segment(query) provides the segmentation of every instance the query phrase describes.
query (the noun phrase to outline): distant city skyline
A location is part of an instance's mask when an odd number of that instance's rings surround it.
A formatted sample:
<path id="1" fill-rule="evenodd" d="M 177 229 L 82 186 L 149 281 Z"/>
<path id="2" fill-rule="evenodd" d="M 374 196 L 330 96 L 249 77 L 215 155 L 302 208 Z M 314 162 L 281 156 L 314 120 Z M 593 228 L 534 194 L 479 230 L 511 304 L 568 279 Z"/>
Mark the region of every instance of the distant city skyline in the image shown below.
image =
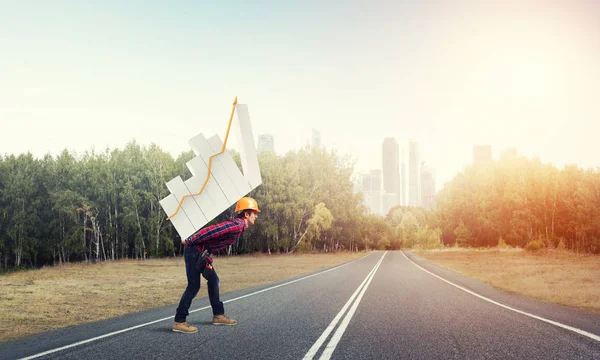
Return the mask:
<path id="1" fill-rule="evenodd" d="M 353 178 L 355 192 L 362 192 L 364 196 L 364 203 L 371 213 L 384 216 L 396 205 L 422 207 L 428 210 L 434 209 L 436 203 L 437 189 L 436 169 L 426 159 L 422 159 L 420 155 L 420 144 L 414 139 L 408 139 L 409 159 L 404 159 L 402 147 L 394 137 L 384 137 L 381 147 L 382 161 L 379 167 L 375 166 L 368 172 L 359 174 Z M 409 164 L 409 177 L 404 176 L 404 165 L 407 160 Z M 407 188 L 410 194 L 404 193 Z M 408 196 L 408 201 L 403 201 Z"/>
<path id="2" fill-rule="evenodd" d="M 435 207 L 435 200 L 437 192 L 443 188 L 437 180 L 436 169 L 427 160 L 420 157 L 421 145 L 414 139 L 408 139 L 406 147 L 402 146 L 394 137 L 384 137 L 382 144 L 382 163 L 378 169 L 375 165 L 367 172 L 354 171 L 351 180 L 354 184 L 354 192 L 364 192 L 366 197 L 365 204 L 372 210 L 381 215 L 385 215 L 385 210 L 397 205 L 408 206 L 421 206 L 428 210 Z M 492 147 L 488 145 L 473 145 L 472 163 L 465 166 L 474 165 L 495 160 L 492 154 Z M 413 202 L 409 204 L 406 199 L 410 195 L 406 193 L 407 188 L 412 188 L 408 185 L 409 179 L 405 175 L 405 164 L 411 161 L 415 164 L 419 163 L 418 172 L 413 168 L 412 179 L 417 179 L 412 187 L 413 195 Z M 270 134 L 258 134 L 257 150 L 262 151 L 275 151 L 273 147 L 274 137 Z M 313 128 L 311 132 L 311 139 L 307 146 L 313 146 L 317 145 L 331 151 L 321 141 L 319 131 Z M 505 156 L 516 157 L 518 153 L 514 146 L 502 150 L 497 159 Z M 412 159 L 404 159 L 404 148 L 412 149 Z M 398 187 L 398 192 L 393 191 Z M 393 174 L 398 173 L 397 177 Z"/>

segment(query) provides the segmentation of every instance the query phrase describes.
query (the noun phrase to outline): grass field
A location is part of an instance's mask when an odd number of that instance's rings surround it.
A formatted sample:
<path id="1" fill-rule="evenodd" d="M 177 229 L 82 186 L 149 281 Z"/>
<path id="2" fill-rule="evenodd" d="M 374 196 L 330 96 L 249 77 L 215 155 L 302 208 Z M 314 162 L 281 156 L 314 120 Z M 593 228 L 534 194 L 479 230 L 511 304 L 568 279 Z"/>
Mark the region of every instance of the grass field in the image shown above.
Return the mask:
<path id="1" fill-rule="evenodd" d="M 561 304 L 600 313 L 600 256 L 577 254 L 570 252 L 554 250 L 544 250 L 536 252 L 530 252 L 517 249 L 500 250 L 496 249 L 482 250 L 454 249 L 431 251 L 414 251 L 417 255 L 429 261 L 473 278 L 480 280 L 500 289 L 545 301 Z"/>
<path id="2" fill-rule="evenodd" d="M 140 260 L 124 260 L 93 264 L 80 263 L 5 274 L 0 277 L 0 342 L 63 327 L 94 321 L 167 305 L 177 304 L 187 284 L 183 258 Z M 221 293 L 243 289 L 265 284 L 330 267 L 365 256 L 365 252 L 355 253 L 275 255 L 253 255 L 229 257 L 214 257 L 214 264 L 219 276 Z M 208 297 L 206 282 L 202 277 L 201 291 L 196 298 Z"/>

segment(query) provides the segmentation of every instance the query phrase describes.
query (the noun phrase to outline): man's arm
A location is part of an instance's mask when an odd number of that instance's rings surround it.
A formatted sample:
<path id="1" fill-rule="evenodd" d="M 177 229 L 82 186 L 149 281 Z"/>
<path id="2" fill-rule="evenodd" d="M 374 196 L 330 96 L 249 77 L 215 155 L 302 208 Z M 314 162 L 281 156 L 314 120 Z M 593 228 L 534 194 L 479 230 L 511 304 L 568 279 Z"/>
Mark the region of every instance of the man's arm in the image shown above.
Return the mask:
<path id="1" fill-rule="evenodd" d="M 225 233 L 221 236 L 216 237 L 211 240 L 204 241 L 200 244 L 205 248 L 208 248 L 211 253 L 216 253 L 230 245 L 232 245 L 241 235 L 244 231 L 246 227 L 244 222 L 235 220 L 230 225 Z"/>
<path id="2" fill-rule="evenodd" d="M 229 233 L 243 230 L 243 223 L 241 224 L 235 221 L 224 221 L 224 222 L 207 227 L 202 229 L 196 233 L 184 240 L 183 242 L 186 246 L 195 245 L 204 242 L 217 240 L 220 237 Z"/>
<path id="3" fill-rule="evenodd" d="M 220 223 L 203 228 L 186 239 L 183 240 L 182 243 L 187 246 L 194 245 L 204 241 L 211 240 L 215 238 L 221 234 L 224 227 L 224 223 Z"/>
<path id="4" fill-rule="evenodd" d="M 222 250 L 233 244 L 238 237 L 239 235 L 237 234 L 233 235 L 232 233 L 232 236 L 228 237 L 227 240 L 219 242 L 215 242 L 215 244 L 211 243 L 210 246 L 210 251 L 213 253 L 217 253 Z M 241 233 L 241 229 L 239 229 L 235 231 Z"/>

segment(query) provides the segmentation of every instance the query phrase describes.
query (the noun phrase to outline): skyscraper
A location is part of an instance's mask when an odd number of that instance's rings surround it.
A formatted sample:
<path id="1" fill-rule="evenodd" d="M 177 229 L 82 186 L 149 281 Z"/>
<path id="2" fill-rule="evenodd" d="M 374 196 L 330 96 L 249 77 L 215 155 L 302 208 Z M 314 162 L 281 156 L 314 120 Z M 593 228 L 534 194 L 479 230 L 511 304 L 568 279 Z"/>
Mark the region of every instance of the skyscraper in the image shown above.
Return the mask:
<path id="1" fill-rule="evenodd" d="M 351 178 L 352 184 L 353 182 L 353 193 L 357 193 L 362 192 L 362 179 L 363 177 L 361 173 L 354 175 Z"/>
<path id="2" fill-rule="evenodd" d="M 370 173 L 362 175 L 362 191 L 364 195 L 365 204 L 369 209 L 373 213 L 379 215 L 383 215 L 382 202 L 382 190 L 381 183 L 382 181 L 381 170 L 371 170 Z"/>
<path id="3" fill-rule="evenodd" d="M 422 165 L 421 170 L 421 197 L 422 205 L 425 209 L 430 210 L 435 206 L 436 185 L 435 182 L 435 169 L 428 166 Z"/>
<path id="4" fill-rule="evenodd" d="M 421 206 L 421 182 L 420 169 L 421 165 L 420 160 L 420 155 L 418 143 L 414 139 L 410 139 L 409 142 L 409 175 L 408 173 L 409 181 L 408 187 L 409 191 L 409 197 L 408 206 Z"/>
<path id="5" fill-rule="evenodd" d="M 406 165 L 404 159 L 404 151 L 405 150 L 401 149 L 400 154 L 401 154 L 400 158 L 401 164 L 400 169 L 401 173 L 400 186 L 400 205 L 405 206 L 407 205 L 407 193 L 406 195 L 407 187 L 407 182 Z"/>
<path id="6" fill-rule="evenodd" d="M 321 136 L 318 130 L 312 129 L 312 133 L 311 142 L 312 147 L 320 148 L 321 146 Z"/>
<path id="7" fill-rule="evenodd" d="M 260 153 L 264 151 L 268 151 L 275 152 L 274 147 L 274 139 L 272 135 L 270 134 L 262 134 L 258 136 L 258 141 L 257 152 Z"/>
<path id="8" fill-rule="evenodd" d="M 382 215 L 382 174 L 381 170 L 371 170 L 370 175 L 371 173 L 371 209 L 374 214 Z"/>
<path id="9" fill-rule="evenodd" d="M 492 161 L 492 151 L 491 146 L 487 145 L 482 145 L 484 146 L 474 146 L 474 153 L 473 164 L 476 165 L 481 164 Z"/>
<path id="10" fill-rule="evenodd" d="M 400 195 L 400 183 L 399 160 L 399 148 L 398 144 L 394 138 L 388 138 L 390 137 L 384 139 L 382 147 L 382 159 L 383 181 L 383 190 L 389 194 L 395 194 L 397 200 L 391 202 L 391 206 L 393 206 L 400 203 L 401 196 Z"/>
<path id="11" fill-rule="evenodd" d="M 406 194 L 407 188 L 407 179 L 406 168 L 406 164 L 403 162 L 401 165 L 401 189 L 400 204 L 403 206 L 407 206 L 407 192 Z"/>

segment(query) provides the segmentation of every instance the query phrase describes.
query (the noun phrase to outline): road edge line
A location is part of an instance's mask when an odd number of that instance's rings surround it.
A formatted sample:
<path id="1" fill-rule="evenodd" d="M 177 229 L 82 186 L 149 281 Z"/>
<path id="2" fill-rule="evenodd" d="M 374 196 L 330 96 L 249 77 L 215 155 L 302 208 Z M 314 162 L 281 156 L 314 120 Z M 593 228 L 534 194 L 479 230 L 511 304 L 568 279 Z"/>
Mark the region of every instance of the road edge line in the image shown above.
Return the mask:
<path id="1" fill-rule="evenodd" d="M 137 325 L 105 334 L 95 337 L 70 344 L 18 359 L 21 360 L 29 360 L 65 350 L 108 337 L 116 335 L 143 327 L 171 319 L 175 319 L 173 315 L 168 317 Z M 281 284 L 277 285 L 248 294 L 232 299 L 224 301 L 223 303 L 227 303 L 235 301 L 270 290 L 274 289 L 322 274 L 329 272 L 352 263 L 363 259 L 375 253 L 371 252 L 362 257 L 326 270 L 319 272 L 297 279 Z M 211 306 L 207 306 L 190 311 L 189 314 L 211 308 Z"/>
<path id="2" fill-rule="evenodd" d="M 464 291 L 481 299 L 504 308 L 518 313 L 556 326 L 564 329 L 569 330 L 597 341 L 600 342 L 600 336 L 583 330 L 548 319 L 508 306 L 498 302 L 476 293 L 461 286 L 453 283 L 433 273 L 419 265 L 415 262 L 406 256 L 403 251 L 400 251 L 406 259 L 419 268 L 424 271 L 455 287 Z"/>

